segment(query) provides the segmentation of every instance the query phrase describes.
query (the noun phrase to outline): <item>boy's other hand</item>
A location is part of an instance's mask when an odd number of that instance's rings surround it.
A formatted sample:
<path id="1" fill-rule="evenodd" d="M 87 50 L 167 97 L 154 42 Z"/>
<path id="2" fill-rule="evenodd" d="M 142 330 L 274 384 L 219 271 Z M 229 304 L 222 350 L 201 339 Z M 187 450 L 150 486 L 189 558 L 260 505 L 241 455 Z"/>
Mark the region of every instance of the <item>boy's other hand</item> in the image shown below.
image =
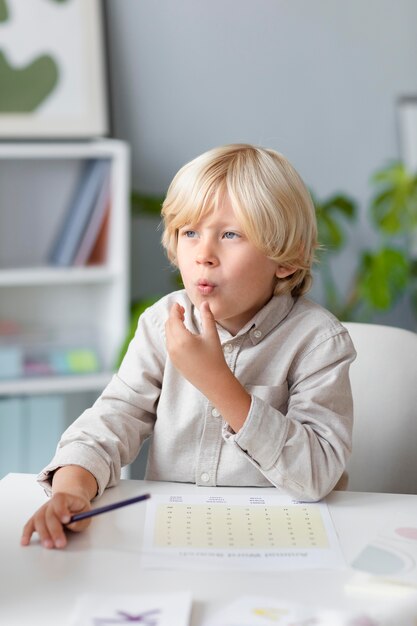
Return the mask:
<path id="1" fill-rule="evenodd" d="M 184 326 L 184 308 L 177 303 L 172 306 L 169 317 L 166 323 L 166 340 L 168 353 L 174 365 L 189 382 L 204 392 L 206 384 L 211 377 L 210 375 L 219 376 L 224 369 L 230 370 L 225 361 L 214 317 L 206 300 L 201 305 L 200 310 L 202 325 L 202 333 L 198 335 L 192 333 Z"/>
<path id="2" fill-rule="evenodd" d="M 38 509 L 35 513 L 28 521 L 24 527 L 21 539 L 21 545 L 25 546 L 29 545 L 33 533 L 37 532 L 39 536 L 40 541 L 45 548 L 64 548 L 67 543 L 67 538 L 65 532 L 64 527 L 76 532 L 83 531 L 90 523 L 91 519 L 84 520 L 68 525 L 69 520 L 73 514 L 80 513 L 91 509 L 90 501 L 83 496 L 57 492 L 42 506 Z"/>

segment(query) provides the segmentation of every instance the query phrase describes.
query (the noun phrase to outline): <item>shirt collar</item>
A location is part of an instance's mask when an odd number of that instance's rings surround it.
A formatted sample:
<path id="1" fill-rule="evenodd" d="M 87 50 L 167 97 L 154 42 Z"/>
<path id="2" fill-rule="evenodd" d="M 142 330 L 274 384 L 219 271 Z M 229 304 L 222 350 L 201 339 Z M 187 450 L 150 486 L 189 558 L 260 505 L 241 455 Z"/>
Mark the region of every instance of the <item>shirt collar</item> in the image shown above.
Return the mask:
<path id="1" fill-rule="evenodd" d="M 276 327 L 280 324 L 282 320 L 286 317 L 294 305 L 295 301 L 291 294 L 285 294 L 277 296 L 273 296 L 263 308 L 234 336 L 217 324 L 220 339 L 222 342 L 232 340 L 233 338 L 242 336 L 248 332 L 251 340 L 254 345 L 258 343 Z M 197 326 L 201 331 L 201 318 L 199 310 L 193 305 L 192 308 L 192 314 Z"/>

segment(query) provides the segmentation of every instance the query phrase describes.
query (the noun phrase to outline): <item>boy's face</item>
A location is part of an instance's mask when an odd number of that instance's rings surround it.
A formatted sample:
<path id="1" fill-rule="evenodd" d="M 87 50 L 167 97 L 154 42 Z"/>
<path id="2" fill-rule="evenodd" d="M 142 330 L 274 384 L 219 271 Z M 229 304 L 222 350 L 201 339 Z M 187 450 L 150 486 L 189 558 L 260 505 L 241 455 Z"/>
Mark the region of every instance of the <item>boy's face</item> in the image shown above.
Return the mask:
<path id="1" fill-rule="evenodd" d="M 238 222 L 228 197 L 226 195 L 219 204 L 218 208 L 205 216 L 196 224 L 187 224 L 178 231 L 177 262 L 187 294 L 195 306 L 199 307 L 204 300 L 208 300 L 212 312 L 217 322 L 232 334 L 236 334 L 272 297 L 277 278 L 291 273 L 269 259 L 248 240 Z"/>

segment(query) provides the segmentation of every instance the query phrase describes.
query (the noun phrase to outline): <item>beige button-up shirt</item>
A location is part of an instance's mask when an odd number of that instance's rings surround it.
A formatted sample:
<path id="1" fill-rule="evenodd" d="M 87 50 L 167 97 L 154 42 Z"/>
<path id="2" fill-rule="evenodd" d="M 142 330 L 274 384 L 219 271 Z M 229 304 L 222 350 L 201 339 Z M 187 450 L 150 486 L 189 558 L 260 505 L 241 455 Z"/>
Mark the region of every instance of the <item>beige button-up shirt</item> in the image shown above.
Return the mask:
<path id="1" fill-rule="evenodd" d="M 214 406 L 175 369 L 168 356 L 165 343 L 165 323 L 172 304 L 178 301 L 185 309 L 185 325 L 194 333 L 200 333 L 200 315 L 183 290 L 164 297 L 141 316 L 136 333 L 119 370 L 92 407 L 84 412 L 64 433 L 51 463 L 38 478 L 47 488 L 51 474 L 57 467 L 70 464 L 82 465 L 96 477 L 100 492 L 119 481 L 121 467 L 134 461 L 145 438 L 152 436 L 146 475 L 146 479 L 197 483 L 206 486 L 273 486 L 300 499 L 320 499 L 333 489 L 343 473 L 351 448 L 353 412 L 348 368 L 355 357 L 355 351 L 347 331 L 332 314 L 304 297 L 294 299 L 289 295 L 273 297 L 235 337 L 218 327 L 225 358 L 231 370 L 251 395 L 252 401 L 245 423 L 237 434 L 232 431 Z"/>

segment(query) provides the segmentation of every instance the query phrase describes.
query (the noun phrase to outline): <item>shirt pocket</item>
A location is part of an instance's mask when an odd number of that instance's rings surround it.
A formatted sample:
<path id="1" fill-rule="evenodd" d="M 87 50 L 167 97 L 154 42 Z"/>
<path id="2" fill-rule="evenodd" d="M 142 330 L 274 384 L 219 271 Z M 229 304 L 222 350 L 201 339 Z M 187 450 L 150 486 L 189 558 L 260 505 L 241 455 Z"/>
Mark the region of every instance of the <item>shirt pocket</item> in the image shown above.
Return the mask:
<path id="1" fill-rule="evenodd" d="M 288 404 L 288 384 L 285 382 L 278 386 L 266 385 L 256 385 L 246 384 L 245 387 L 248 393 L 262 400 L 269 405 L 273 407 L 281 412 L 286 413 Z"/>

